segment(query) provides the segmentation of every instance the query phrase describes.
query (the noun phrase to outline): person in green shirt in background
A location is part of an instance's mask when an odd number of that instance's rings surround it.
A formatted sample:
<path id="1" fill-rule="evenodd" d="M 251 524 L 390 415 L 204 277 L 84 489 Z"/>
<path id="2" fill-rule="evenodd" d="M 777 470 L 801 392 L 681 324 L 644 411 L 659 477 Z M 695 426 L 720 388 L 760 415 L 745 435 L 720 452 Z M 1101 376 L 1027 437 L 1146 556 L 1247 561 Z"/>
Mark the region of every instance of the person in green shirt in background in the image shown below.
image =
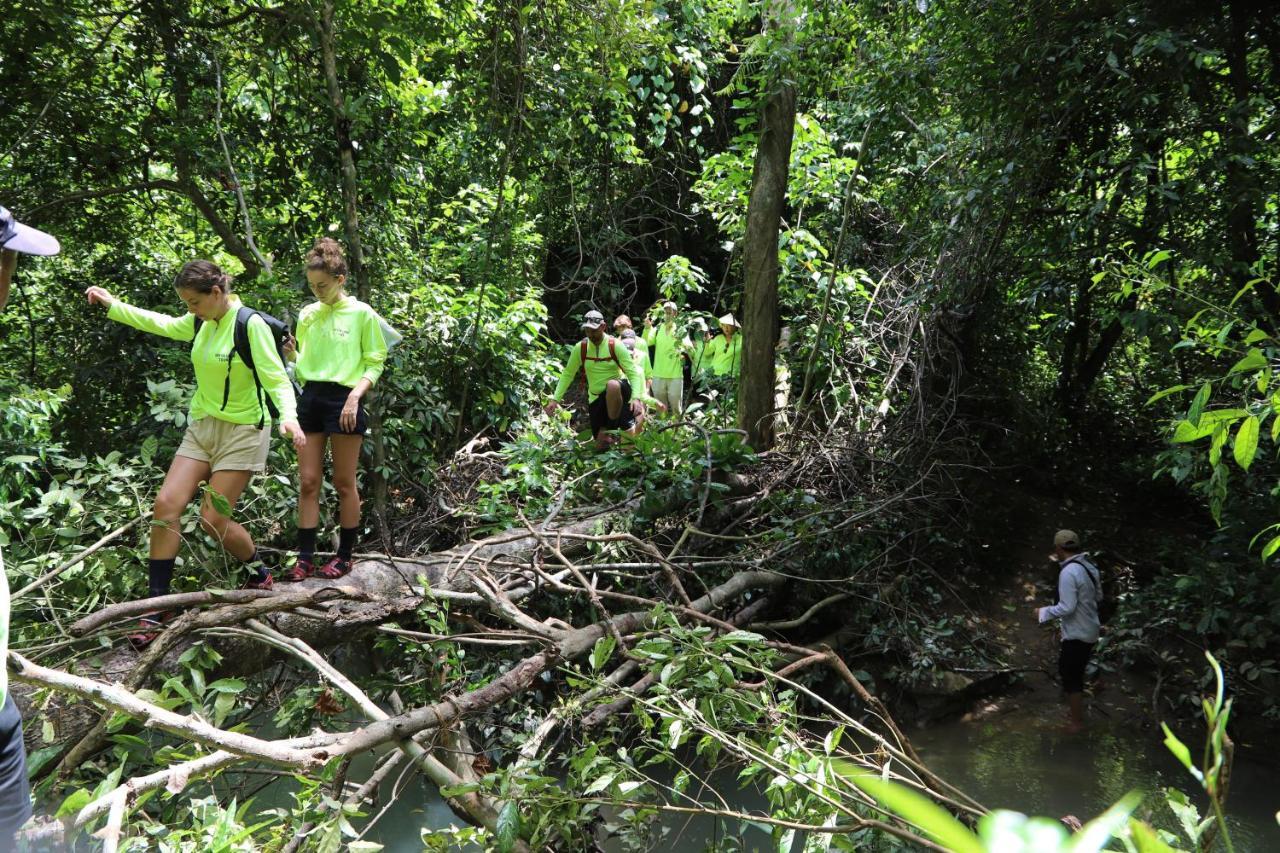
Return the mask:
<path id="1" fill-rule="evenodd" d="M 567 362 L 561 374 L 552 400 L 544 407 L 548 415 L 554 412 L 580 370 L 585 374 L 591 429 L 598 450 L 613 444 L 613 438 L 604 434 L 606 430 L 621 430 L 634 436 L 638 428 L 632 397 L 645 396 L 643 378 L 629 349 L 623 344 L 605 334 L 606 321 L 599 311 L 592 310 L 585 313 L 581 327 L 587 337 L 570 347 Z"/>
<path id="2" fill-rule="evenodd" d="M 719 318 L 721 335 L 710 340 L 704 353 L 704 360 L 709 364 L 711 372 L 714 376 L 738 376 L 741 366 L 741 346 L 740 325 L 731 312 Z"/>
<path id="3" fill-rule="evenodd" d="M 613 329 L 617 337 L 631 352 L 638 371 L 640 375 L 645 394 L 649 394 L 650 384 L 650 355 L 648 345 L 644 338 L 638 335 L 634 330 L 632 322 L 629 315 L 621 314 L 613 321 Z"/>
<path id="4" fill-rule="evenodd" d="M 686 331 L 678 322 L 678 307 L 674 301 L 666 301 L 662 306 L 664 317 L 662 323 L 655 325 L 651 314 L 645 317 L 645 338 L 653 355 L 652 394 L 660 402 L 666 406 L 667 410 L 677 415 L 683 413 L 684 375 L 684 363 L 689 354 L 696 351 Z"/>
<path id="5" fill-rule="evenodd" d="M 300 423 L 307 437 L 306 446 L 299 450 L 298 562 L 280 579 L 298 582 L 313 575 L 335 580 L 351 571 L 353 548 L 360 529 L 361 507 L 356 475 L 363 436 L 367 429 L 363 398 L 380 376 L 388 354 L 379 316 L 371 307 L 344 292 L 348 268 L 340 245 L 331 238 L 321 238 L 306 257 L 306 276 L 311 290 L 318 301 L 304 308 L 298 319 L 296 341 L 296 377 L 304 388 L 298 405 Z M 332 446 L 333 482 L 339 498 L 339 542 L 337 555 L 318 569 L 313 565 L 326 441 Z"/>
<path id="6" fill-rule="evenodd" d="M 148 561 L 149 587 L 151 597 L 168 594 L 180 544 L 179 517 L 205 482 L 233 508 L 253 474 L 265 469 L 272 427 L 260 392 L 270 396 L 280 414 L 279 432 L 291 438 L 296 449 L 306 447 L 306 436 L 297 421 L 295 394 L 266 321 L 254 313 L 245 327 L 257 375 L 235 352 L 235 327 L 241 303 L 231 292 L 232 280 L 213 261 L 199 260 L 186 263 L 174 281 L 174 288 L 189 312 L 177 318 L 128 305 L 98 285 L 85 290 L 89 302 L 108 308 L 108 318 L 140 330 L 179 341 L 190 341 L 196 386 L 188 414 L 188 427 L 154 502 Z M 201 528 L 249 570 L 248 588 L 269 589 L 273 582 L 248 531 L 219 510 L 207 493 L 201 504 Z M 161 623 L 172 615 L 157 613 L 143 618 L 139 632 L 129 638 L 136 646 L 145 646 L 159 634 Z"/>

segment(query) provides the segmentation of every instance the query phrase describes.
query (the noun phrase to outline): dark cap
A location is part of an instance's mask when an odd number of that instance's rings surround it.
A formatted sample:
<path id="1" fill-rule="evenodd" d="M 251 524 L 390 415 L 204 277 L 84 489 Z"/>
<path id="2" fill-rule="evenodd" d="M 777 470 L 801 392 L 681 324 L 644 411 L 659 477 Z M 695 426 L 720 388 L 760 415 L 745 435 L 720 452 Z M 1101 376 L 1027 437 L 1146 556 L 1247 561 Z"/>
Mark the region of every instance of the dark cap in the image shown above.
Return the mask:
<path id="1" fill-rule="evenodd" d="M 0 248 L 27 254 L 47 256 L 59 254 L 60 245 L 57 239 L 46 233 L 19 223 L 8 209 L 0 205 Z"/>

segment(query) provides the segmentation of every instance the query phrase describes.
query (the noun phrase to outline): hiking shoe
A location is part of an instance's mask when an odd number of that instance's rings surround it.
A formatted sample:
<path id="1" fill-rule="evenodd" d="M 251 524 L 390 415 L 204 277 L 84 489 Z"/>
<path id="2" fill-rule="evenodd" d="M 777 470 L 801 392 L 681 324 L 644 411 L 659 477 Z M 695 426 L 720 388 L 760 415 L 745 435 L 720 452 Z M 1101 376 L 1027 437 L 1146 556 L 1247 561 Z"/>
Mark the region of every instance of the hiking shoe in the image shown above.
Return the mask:
<path id="1" fill-rule="evenodd" d="M 281 582 L 298 582 L 311 577 L 315 574 L 315 568 L 311 560 L 299 559 L 294 566 L 284 573 L 280 579 Z"/>
<path id="2" fill-rule="evenodd" d="M 343 577 L 351 571 L 352 567 L 351 561 L 335 556 L 322 566 L 314 571 L 315 576 L 333 580 Z"/>
<path id="3" fill-rule="evenodd" d="M 141 651 L 149 645 L 165 630 L 166 624 L 174 619 L 177 615 L 177 611 L 159 611 L 139 617 L 136 632 L 127 635 L 127 640 L 137 650 Z"/>
<path id="4" fill-rule="evenodd" d="M 274 584 L 273 577 L 269 571 L 263 578 L 251 577 L 243 584 L 242 589 L 251 590 L 271 590 Z"/>

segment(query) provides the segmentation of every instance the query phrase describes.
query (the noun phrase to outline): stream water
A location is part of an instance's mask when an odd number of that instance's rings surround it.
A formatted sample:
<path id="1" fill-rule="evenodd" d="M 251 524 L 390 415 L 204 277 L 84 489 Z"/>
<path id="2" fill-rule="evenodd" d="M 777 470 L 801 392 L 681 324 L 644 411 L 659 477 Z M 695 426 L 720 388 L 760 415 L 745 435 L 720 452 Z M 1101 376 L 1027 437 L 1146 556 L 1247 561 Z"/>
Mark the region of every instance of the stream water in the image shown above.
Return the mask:
<path id="1" fill-rule="evenodd" d="M 1059 730 L 1058 706 L 1037 714 L 1015 713 L 991 720 L 957 721 L 910 733 L 911 741 L 932 769 L 989 808 L 1006 808 L 1029 814 L 1056 817 L 1072 814 L 1085 821 L 1097 815 L 1133 789 L 1147 794 L 1138 816 L 1157 826 L 1180 834 L 1175 817 L 1160 795 L 1160 788 L 1175 787 L 1191 796 L 1198 785 L 1164 748 L 1158 728 L 1146 734 L 1134 728 L 1131 720 L 1107 720 L 1095 723 L 1085 735 L 1066 735 Z M 1236 754 L 1228 803 L 1228 823 L 1236 851 L 1280 851 L 1280 825 L 1276 825 L 1280 801 L 1280 768 L 1255 760 L 1246 749 Z M 1190 745 L 1197 742 L 1190 728 L 1179 735 Z M 1203 796 L 1193 799 L 1203 813 L 1207 805 Z"/>

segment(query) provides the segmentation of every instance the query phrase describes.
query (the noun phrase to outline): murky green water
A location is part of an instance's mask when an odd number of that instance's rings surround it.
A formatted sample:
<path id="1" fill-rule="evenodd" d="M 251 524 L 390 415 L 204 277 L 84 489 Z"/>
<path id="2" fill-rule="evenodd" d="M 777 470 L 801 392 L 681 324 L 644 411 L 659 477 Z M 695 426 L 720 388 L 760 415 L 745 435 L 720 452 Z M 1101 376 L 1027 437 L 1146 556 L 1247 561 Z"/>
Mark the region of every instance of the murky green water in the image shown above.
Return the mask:
<path id="1" fill-rule="evenodd" d="M 1084 820 L 1096 815 L 1134 788 L 1148 793 L 1139 816 L 1160 827 L 1177 832 L 1176 820 L 1157 791 L 1165 786 L 1177 787 L 1189 795 L 1197 790 L 1195 782 L 1167 752 L 1157 728 L 1147 734 L 1114 721 L 1094 726 L 1086 735 L 1069 736 L 1060 732 L 1045 718 L 1012 717 L 986 722 L 954 722 L 908 734 L 914 745 L 932 769 L 989 808 L 1008 808 L 1030 814 L 1059 817 L 1072 813 Z M 1280 807 L 1280 766 L 1269 766 L 1251 758 L 1246 750 L 1237 753 L 1228 803 L 1229 822 L 1237 851 L 1280 851 L 1280 830 L 1275 816 Z M 1189 729 L 1184 740 L 1196 743 Z M 1196 804 L 1203 810 L 1202 796 Z"/>

